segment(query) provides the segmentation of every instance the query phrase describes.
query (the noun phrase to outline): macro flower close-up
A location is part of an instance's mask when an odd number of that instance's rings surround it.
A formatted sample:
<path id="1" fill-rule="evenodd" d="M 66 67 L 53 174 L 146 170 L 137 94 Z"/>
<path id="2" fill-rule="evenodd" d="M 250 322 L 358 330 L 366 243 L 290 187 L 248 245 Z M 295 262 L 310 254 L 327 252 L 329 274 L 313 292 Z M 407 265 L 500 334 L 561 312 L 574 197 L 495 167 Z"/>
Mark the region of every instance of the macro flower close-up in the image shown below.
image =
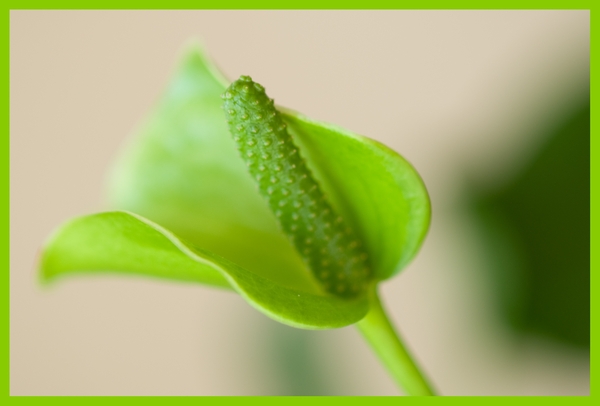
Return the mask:
<path id="1" fill-rule="evenodd" d="M 277 11 L 273 10 L 39 11 L 16 10 L 11 15 L 11 395 L 581 395 L 589 392 L 589 11 Z"/>
<path id="2" fill-rule="evenodd" d="M 272 318 L 290 326 L 311 329 L 336 328 L 362 321 L 370 310 L 383 315 L 374 284 L 397 273 L 415 255 L 428 229 L 430 208 L 427 193 L 416 171 L 400 156 L 384 146 L 330 125 L 318 123 L 291 111 L 282 116 L 264 93 L 264 89 L 245 75 L 228 88 L 201 50 L 194 46 L 188 50 L 157 112 L 121 159 L 114 174 L 113 205 L 127 211 L 101 213 L 72 220 L 56 232 L 42 251 L 40 273 L 45 281 L 72 272 L 112 272 L 154 276 L 230 288 L 244 297 L 249 303 Z M 394 350 L 384 348 L 395 336 L 380 338 L 367 321 L 360 326 L 378 351 L 384 351 L 401 384 L 414 367 L 411 361 L 404 373 L 405 352 L 398 340 L 402 358 L 393 361 Z M 407 382 L 413 394 L 429 394 L 430 390 L 418 373 Z M 268 208 L 257 192 L 246 167 L 253 168 L 262 194 L 270 198 Z M 222 98 L 233 136 L 247 165 L 235 149 L 221 109 Z M 257 94 L 234 102 L 232 92 Z M 268 108 L 257 106 L 262 99 L 269 104 Z M 313 172 L 323 181 L 315 181 Z"/>

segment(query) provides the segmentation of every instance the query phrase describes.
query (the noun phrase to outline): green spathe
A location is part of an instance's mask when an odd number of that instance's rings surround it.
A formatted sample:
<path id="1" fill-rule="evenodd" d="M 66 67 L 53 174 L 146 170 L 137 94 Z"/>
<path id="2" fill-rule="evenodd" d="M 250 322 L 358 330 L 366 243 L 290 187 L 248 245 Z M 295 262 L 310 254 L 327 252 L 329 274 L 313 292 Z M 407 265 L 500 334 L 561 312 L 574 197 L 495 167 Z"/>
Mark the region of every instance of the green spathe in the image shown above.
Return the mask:
<path id="1" fill-rule="evenodd" d="M 113 172 L 110 196 L 114 207 L 142 216 L 203 250 L 207 258 L 222 258 L 237 269 L 292 291 L 300 291 L 320 297 L 327 297 L 279 228 L 273 214 L 261 197 L 231 138 L 223 112 L 221 95 L 227 87 L 207 58 L 196 46 L 187 53 L 154 111 L 136 136 L 121 155 Z M 429 224 L 429 203 L 427 193 L 416 171 L 398 154 L 379 143 L 328 124 L 316 122 L 285 108 L 283 115 L 291 133 L 316 178 L 336 209 L 358 233 L 365 244 L 377 280 L 384 280 L 398 272 L 416 254 Z M 339 322 L 309 322 L 290 313 L 285 316 L 274 316 L 272 312 L 248 296 L 250 303 L 283 323 L 310 328 L 327 328 L 352 324 L 364 316 L 366 308 L 350 315 L 342 304 L 335 312 Z M 60 253 L 61 257 L 78 256 L 77 269 L 59 268 L 52 273 L 91 270 L 79 253 L 82 248 L 70 251 L 62 247 Z M 62 245 L 61 239 L 70 238 L 67 227 L 47 244 L 44 255 L 58 256 L 54 248 Z M 104 271 L 132 273 L 130 269 L 120 269 L 106 258 Z M 194 278 L 187 280 L 211 284 Z M 148 275 L 153 273 L 151 267 L 144 273 Z M 216 268 L 228 268 L 220 263 Z M 156 276 L 166 276 L 156 270 Z M 126 256 L 126 252 L 121 252 L 119 258 Z"/>
<path id="2" fill-rule="evenodd" d="M 274 319 L 293 326 L 303 328 L 334 328 L 353 323 L 361 319 L 367 312 L 367 298 L 351 301 L 329 296 L 317 295 L 287 288 L 246 270 L 223 258 L 193 246 L 162 227 L 140 216 L 126 212 L 106 212 L 73 219 L 58 230 L 45 248 L 41 263 L 42 276 L 47 280 L 59 275 L 76 272 L 96 272 L 111 271 L 126 274 L 133 274 L 206 284 L 221 287 L 231 287 L 255 307 Z"/>
<path id="3" fill-rule="evenodd" d="M 375 292 L 375 284 L 400 272 L 416 254 L 428 229 L 430 214 L 429 198 L 419 175 L 405 159 L 382 144 L 331 125 L 314 121 L 288 109 L 277 107 L 294 141 L 330 203 L 362 240 L 373 272 L 369 288 L 352 300 L 336 297 L 324 291 L 279 227 L 274 215 L 260 195 L 229 133 L 220 96 L 229 84 L 197 46 L 188 51 L 155 109 L 121 155 L 112 173 L 109 195 L 112 205 L 117 211 L 86 216 L 70 221 L 58 230 L 43 248 L 40 275 L 47 280 L 68 273 L 106 272 L 142 275 L 232 288 L 253 306 L 275 320 L 296 327 L 314 329 L 343 327 L 363 319 L 371 307 L 383 313 Z M 381 342 L 378 336 L 372 336 L 370 341 Z"/>

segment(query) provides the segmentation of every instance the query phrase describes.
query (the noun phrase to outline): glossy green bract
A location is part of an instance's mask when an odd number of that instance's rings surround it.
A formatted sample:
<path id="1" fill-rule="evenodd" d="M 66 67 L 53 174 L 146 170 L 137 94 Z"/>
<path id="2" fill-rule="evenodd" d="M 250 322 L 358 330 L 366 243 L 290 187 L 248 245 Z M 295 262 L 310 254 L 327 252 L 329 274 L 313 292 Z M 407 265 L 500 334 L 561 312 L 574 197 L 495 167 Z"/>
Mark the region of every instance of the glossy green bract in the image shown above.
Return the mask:
<path id="1" fill-rule="evenodd" d="M 113 207 L 121 211 L 81 217 L 63 226 L 45 246 L 41 264 L 42 275 L 48 279 L 62 274 L 106 271 L 139 274 L 233 288 L 253 306 L 280 322 L 303 328 L 335 328 L 355 323 L 368 312 L 368 298 L 364 295 L 351 300 L 338 298 L 324 292 L 278 226 L 274 216 L 260 195 L 230 136 L 221 106 L 221 95 L 228 84 L 198 48 L 189 49 L 157 107 L 118 159 L 111 178 L 110 196 Z M 350 224 L 363 241 L 373 266 L 374 280 L 383 280 L 400 271 L 416 254 L 428 228 L 429 204 L 427 193 L 416 171 L 400 156 L 381 144 L 330 125 L 313 121 L 292 111 L 278 107 L 296 144 L 300 147 L 309 167 L 333 206 Z"/>
<path id="2" fill-rule="evenodd" d="M 299 290 L 289 289 L 261 276 L 248 271 L 226 259 L 193 246 L 155 223 L 134 214 L 126 212 L 108 212 L 78 218 L 64 225 L 52 239 L 43 256 L 41 266 L 46 279 L 73 272 L 94 272 L 110 270 L 122 273 L 144 275 L 184 281 L 197 282 L 223 287 L 232 287 L 250 303 L 276 320 L 301 328 L 332 328 L 345 326 L 363 317 L 367 310 L 366 299 L 350 301 L 328 296 L 310 294 Z"/>

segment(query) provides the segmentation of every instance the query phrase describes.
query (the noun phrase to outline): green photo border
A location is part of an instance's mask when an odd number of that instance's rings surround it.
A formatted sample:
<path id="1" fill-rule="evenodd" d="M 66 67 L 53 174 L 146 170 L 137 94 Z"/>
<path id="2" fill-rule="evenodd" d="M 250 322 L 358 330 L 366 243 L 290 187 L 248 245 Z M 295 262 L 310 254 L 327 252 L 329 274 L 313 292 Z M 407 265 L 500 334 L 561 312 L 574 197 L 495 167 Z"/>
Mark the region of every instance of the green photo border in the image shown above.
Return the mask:
<path id="1" fill-rule="evenodd" d="M 383 405 L 398 402 L 423 403 L 438 402 L 437 398 L 351 397 L 253 397 L 203 397 L 199 399 L 192 397 L 105 397 L 10 397 L 10 286 L 9 282 L 10 210 L 9 202 L 10 126 L 10 11 L 21 9 L 243 9 L 398 9 L 590 9 L 590 24 L 594 15 L 592 1 L 493 1 L 489 2 L 457 1 L 397 2 L 386 0 L 354 1 L 326 0 L 289 0 L 278 2 L 270 0 L 250 1 L 213 0 L 198 2 L 187 0 L 153 1 L 98 1 L 92 0 L 87 2 L 67 0 L 55 1 L 8 1 L 2 24 L 4 82 L 2 86 L 5 106 L 1 124 L 3 128 L 1 177 L 5 196 L 2 200 L 3 210 L 6 214 L 2 222 L 4 246 L 1 258 L 5 272 L 0 281 L 4 293 L 0 312 L 2 316 L 2 371 L 3 388 L 0 397 L 1 404 L 59 404 L 63 405 L 96 404 L 142 404 L 146 405 L 167 403 L 174 404 L 199 404 L 224 405 L 233 402 L 253 403 L 258 401 L 262 405 L 294 405 L 310 401 L 312 405 L 352 404 L 367 402 Z M 596 373 L 595 350 L 590 352 L 591 359 L 590 384 L 590 397 L 445 397 L 440 401 L 463 405 L 502 404 L 508 402 L 528 405 L 539 402 L 545 405 L 565 404 L 574 405 L 590 405 L 598 389 L 595 381 Z M 598 261 L 594 251 L 598 246 L 598 219 L 595 213 L 595 203 L 600 202 L 599 188 L 594 186 L 594 180 L 598 178 L 599 165 L 598 160 L 599 146 L 591 134 L 591 193 L 590 197 L 591 219 L 591 277 Z M 591 66 L 595 66 L 594 49 L 597 29 L 591 24 Z M 595 114 L 595 82 L 591 79 L 592 130 Z M 597 335 L 598 323 L 591 323 L 592 344 Z M 597 302 L 592 294 L 591 316 L 596 315 Z M 597 281 L 592 276 L 591 283 L 592 290 L 598 290 Z"/>

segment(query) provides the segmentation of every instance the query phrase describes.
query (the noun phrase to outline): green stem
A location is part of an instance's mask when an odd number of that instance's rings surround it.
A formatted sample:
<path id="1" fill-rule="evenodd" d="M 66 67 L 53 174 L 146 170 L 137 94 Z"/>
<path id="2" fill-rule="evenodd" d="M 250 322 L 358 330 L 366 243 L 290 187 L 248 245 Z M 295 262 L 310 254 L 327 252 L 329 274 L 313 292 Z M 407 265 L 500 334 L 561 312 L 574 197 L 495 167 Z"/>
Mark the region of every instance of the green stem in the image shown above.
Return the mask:
<path id="1" fill-rule="evenodd" d="M 424 375 L 420 370 L 387 317 L 375 288 L 373 288 L 371 296 L 371 308 L 366 317 L 356 324 L 359 329 L 402 390 L 408 395 L 417 396 L 430 396 L 435 394 L 431 386 L 427 381 Z"/>

